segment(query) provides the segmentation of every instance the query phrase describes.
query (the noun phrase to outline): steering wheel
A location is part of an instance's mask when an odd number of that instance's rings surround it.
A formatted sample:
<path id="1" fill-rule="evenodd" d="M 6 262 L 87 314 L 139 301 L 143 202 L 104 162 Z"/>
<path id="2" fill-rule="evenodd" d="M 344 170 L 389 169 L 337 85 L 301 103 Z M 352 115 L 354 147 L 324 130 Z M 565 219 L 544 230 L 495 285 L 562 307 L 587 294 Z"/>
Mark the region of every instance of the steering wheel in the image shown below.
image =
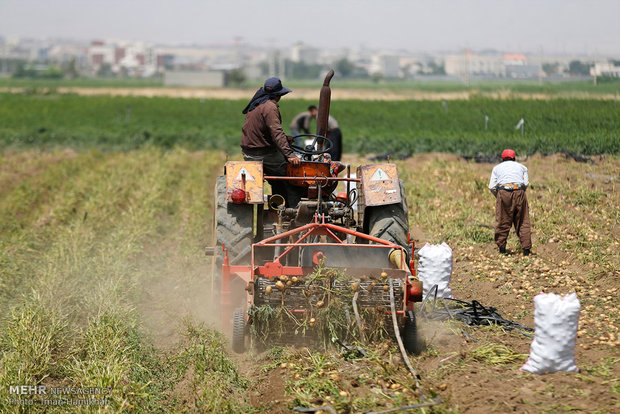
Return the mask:
<path id="1" fill-rule="evenodd" d="M 314 137 L 312 144 L 304 148 L 290 143 L 290 148 L 294 151 L 303 155 L 308 155 L 310 156 L 323 154 L 329 152 L 333 145 L 333 142 L 327 137 L 315 134 L 301 134 L 293 137 L 294 139 L 300 137 Z M 317 143 L 318 139 L 322 139 L 328 144 L 327 147 L 320 150 L 309 150 L 308 147 L 316 148 Z"/>

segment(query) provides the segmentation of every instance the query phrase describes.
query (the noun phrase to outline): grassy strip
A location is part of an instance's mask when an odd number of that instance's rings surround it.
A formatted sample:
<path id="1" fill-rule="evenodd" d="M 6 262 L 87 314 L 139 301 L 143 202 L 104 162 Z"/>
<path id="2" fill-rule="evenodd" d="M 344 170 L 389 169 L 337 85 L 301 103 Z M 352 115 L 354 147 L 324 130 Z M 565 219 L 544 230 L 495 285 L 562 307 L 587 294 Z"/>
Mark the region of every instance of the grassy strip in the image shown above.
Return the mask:
<path id="1" fill-rule="evenodd" d="M 620 86 L 618 81 L 606 82 L 600 82 L 596 86 L 590 79 L 576 80 L 543 80 L 542 84 L 537 80 L 516 80 L 512 81 L 500 80 L 470 81 L 469 85 L 459 80 L 437 80 L 421 78 L 417 80 L 383 79 L 379 80 L 363 79 L 347 79 L 337 78 L 332 81 L 332 86 L 339 89 L 354 89 L 383 91 L 387 92 L 397 90 L 446 93 L 447 92 L 517 93 L 530 93 L 551 95 L 578 94 L 611 94 L 618 93 Z M 119 88 L 163 87 L 162 79 L 116 78 L 39 79 L 0 78 L 0 87 L 21 87 L 30 92 L 36 92 L 37 88 L 84 87 Z M 286 80 L 287 86 L 293 89 L 303 88 L 320 89 L 323 79 L 314 80 Z M 246 87 L 252 91 L 261 84 L 260 80 L 246 82 Z"/>

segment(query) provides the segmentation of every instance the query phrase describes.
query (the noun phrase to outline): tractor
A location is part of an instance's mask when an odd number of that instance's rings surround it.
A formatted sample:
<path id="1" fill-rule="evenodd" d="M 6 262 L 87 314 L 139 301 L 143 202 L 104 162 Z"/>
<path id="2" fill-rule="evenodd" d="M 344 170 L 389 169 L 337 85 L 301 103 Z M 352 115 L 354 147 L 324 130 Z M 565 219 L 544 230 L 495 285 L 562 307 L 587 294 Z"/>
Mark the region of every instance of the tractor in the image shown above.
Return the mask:
<path id="1" fill-rule="evenodd" d="M 321 89 L 317 122 L 317 134 L 308 135 L 305 147 L 291 145 L 302 161 L 299 166 L 287 165 L 287 176 L 265 176 L 261 162 L 243 161 L 226 161 L 223 175 L 217 178 L 214 196 L 213 248 L 207 249 L 213 256 L 212 290 L 220 312 L 223 329 L 232 326 L 232 349 L 241 354 L 252 339 L 253 309 L 268 307 L 283 308 L 295 321 L 298 328 L 305 321 L 303 338 L 311 338 L 313 312 L 335 300 L 340 290 L 352 293 L 355 317 L 361 332 L 360 315 L 364 309 L 378 310 L 388 322 L 389 336 L 400 336 L 408 352 L 415 352 L 420 348 L 413 305 L 422 300 L 422 283 L 416 279 L 413 256 L 414 245 L 409 236 L 408 211 L 403 182 L 399 179 L 396 165 L 389 163 L 362 165 L 352 175 L 350 165 L 332 161 L 325 155 L 332 144 L 326 135 L 331 96 L 330 81 L 333 75 L 331 70 L 327 75 Z M 265 194 L 265 181 L 284 180 L 302 196 L 297 205 L 288 205 L 280 194 Z M 351 278 L 345 281 L 329 276 L 321 280 L 321 289 L 309 288 L 308 279 L 319 268 L 338 270 Z M 299 333 L 295 326 L 285 327 L 284 342 L 298 342 Z"/>

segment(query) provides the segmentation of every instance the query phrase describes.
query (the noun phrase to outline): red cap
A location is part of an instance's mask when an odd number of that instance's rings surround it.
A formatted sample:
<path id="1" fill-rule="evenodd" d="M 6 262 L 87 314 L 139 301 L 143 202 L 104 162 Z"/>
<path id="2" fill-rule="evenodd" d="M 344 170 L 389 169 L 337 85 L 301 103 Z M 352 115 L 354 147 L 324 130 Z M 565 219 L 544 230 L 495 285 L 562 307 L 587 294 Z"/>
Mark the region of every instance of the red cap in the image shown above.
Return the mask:
<path id="1" fill-rule="evenodd" d="M 516 157 L 515 151 L 511 149 L 504 149 L 501 155 L 502 160 L 511 159 L 515 159 Z"/>

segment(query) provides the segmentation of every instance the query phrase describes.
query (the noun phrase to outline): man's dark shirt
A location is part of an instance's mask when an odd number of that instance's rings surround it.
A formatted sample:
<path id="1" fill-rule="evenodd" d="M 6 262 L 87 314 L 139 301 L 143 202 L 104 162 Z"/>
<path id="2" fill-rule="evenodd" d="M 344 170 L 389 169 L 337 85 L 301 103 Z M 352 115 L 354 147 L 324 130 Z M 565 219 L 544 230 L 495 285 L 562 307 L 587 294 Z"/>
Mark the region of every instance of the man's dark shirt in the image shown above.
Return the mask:
<path id="1" fill-rule="evenodd" d="M 241 149 L 261 149 L 278 148 L 287 159 L 295 156 L 288 143 L 288 139 L 282 128 L 281 122 L 281 116 L 278 103 L 273 100 L 269 100 L 247 113 L 245 123 L 242 129 L 242 134 Z"/>

